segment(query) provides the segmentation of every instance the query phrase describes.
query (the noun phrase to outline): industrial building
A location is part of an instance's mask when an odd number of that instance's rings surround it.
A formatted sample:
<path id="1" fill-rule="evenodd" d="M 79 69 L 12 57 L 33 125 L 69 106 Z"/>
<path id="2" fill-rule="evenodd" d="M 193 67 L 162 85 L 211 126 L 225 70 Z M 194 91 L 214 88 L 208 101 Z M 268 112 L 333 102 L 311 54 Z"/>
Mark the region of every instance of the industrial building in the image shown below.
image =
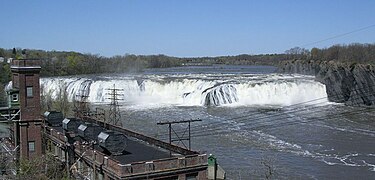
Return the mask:
<path id="1" fill-rule="evenodd" d="M 12 88 L 7 90 L 8 98 L 8 107 L 0 107 L 0 120 L 9 124 L 10 136 L 2 139 L 1 146 L 6 152 L 15 154 L 16 159 L 24 158 L 29 159 L 46 154 L 51 154 L 62 162 L 68 170 L 70 177 L 78 179 L 177 179 L 181 180 L 190 179 L 225 179 L 225 172 L 218 166 L 214 157 L 156 139 L 114 124 L 109 124 L 89 113 L 80 114 L 75 117 L 63 117 L 62 112 L 48 111 L 41 116 L 39 74 L 41 69 L 39 60 L 13 60 L 11 68 L 12 72 Z"/>

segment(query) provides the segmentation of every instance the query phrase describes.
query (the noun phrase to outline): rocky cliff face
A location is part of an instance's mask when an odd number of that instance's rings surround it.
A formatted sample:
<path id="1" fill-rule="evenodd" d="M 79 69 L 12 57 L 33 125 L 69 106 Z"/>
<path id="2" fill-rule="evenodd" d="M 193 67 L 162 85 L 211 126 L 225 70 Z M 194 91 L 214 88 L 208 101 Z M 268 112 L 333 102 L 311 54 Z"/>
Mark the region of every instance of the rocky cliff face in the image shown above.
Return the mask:
<path id="1" fill-rule="evenodd" d="M 326 85 L 328 99 L 333 102 L 344 103 L 348 105 L 362 105 L 375 106 L 375 69 L 373 65 L 351 64 L 351 65 L 342 63 L 321 61 L 308 61 L 296 60 L 294 61 L 290 61 L 284 62 L 279 65 L 279 71 L 285 73 L 296 73 L 308 75 L 315 75 L 316 80 Z"/>

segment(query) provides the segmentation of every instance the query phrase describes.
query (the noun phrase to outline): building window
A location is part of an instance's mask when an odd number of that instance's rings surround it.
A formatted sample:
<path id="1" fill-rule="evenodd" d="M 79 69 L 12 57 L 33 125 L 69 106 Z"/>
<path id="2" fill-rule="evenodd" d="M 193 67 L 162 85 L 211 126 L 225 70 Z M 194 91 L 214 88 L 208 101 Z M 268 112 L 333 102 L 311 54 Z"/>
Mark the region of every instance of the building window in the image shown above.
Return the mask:
<path id="1" fill-rule="evenodd" d="M 34 152 L 35 150 L 35 142 L 33 141 L 29 141 L 28 144 L 29 152 Z"/>
<path id="2" fill-rule="evenodd" d="M 27 97 L 33 97 L 33 87 L 27 87 L 26 89 L 27 93 Z"/>
<path id="3" fill-rule="evenodd" d="M 16 102 L 17 100 L 18 102 L 18 94 L 12 94 L 12 101 Z"/>

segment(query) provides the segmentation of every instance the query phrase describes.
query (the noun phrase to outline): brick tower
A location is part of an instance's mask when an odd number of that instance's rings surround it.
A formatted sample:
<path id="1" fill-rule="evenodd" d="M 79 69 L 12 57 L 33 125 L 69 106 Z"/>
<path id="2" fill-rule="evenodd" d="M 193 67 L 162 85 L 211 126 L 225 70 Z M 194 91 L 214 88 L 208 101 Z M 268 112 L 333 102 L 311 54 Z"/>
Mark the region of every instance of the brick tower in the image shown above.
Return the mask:
<path id="1" fill-rule="evenodd" d="M 42 143 L 41 134 L 41 126 L 42 120 L 40 116 L 40 93 L 39 74 L 41 69 L 40 64 L 40 60 L 29 60 L 13 60 L 11 67 L 12 75 L 13 89 L 19 92 L 20 114 L 19 120 L 14 123 L 13 127 L 14 145 L 19 145 L 19 152 L 20 158 L 32 159 L 32 158 L 41 156 L 42 150 L 41 141 Z"/>

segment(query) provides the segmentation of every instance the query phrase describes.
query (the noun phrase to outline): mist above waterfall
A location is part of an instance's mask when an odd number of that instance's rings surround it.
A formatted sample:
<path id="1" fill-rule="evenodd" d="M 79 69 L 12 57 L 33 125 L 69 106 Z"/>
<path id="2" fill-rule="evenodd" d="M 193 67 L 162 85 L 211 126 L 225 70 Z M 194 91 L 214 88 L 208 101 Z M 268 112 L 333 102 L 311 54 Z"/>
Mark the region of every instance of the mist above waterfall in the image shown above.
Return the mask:
<path id="1" fill-rule="evenodd" d="M 56 98 L 56 93 L 60 83 L 65 83 L 70 100 L 74 100 L 75 96 L 82 93 L 89 96 L 88 100 L 93 103 L 104 103 L 109 102 L 106 95 L 108 88 L 113 88 L 114 84 L 118 88 L 123 89 L 123 96 L 124 100 L 119 102 L 121 103 L 145 106 L 150 105 L 169 105 L 192 106 L 218 106 L 229 105 L 234 106 L 257 105 L 278 105 L 282 106 L 305 102 L 319 99 L 327 103 L 325 86 L 322 84 L 313 80 L 311 76 L 273 74 L 190 74 L 179 75 L 177 74 L 159 75 L 151 74 L 149 75 L 143 75 L 129 76 L 129 75 L 109 77 L 103 76 L 96 77 L 95 79 L 87 77 L 74 77 L 42 78 L 41 83 L 44 88 L 44 92 L 51 92 L 53 97 Z"/>

